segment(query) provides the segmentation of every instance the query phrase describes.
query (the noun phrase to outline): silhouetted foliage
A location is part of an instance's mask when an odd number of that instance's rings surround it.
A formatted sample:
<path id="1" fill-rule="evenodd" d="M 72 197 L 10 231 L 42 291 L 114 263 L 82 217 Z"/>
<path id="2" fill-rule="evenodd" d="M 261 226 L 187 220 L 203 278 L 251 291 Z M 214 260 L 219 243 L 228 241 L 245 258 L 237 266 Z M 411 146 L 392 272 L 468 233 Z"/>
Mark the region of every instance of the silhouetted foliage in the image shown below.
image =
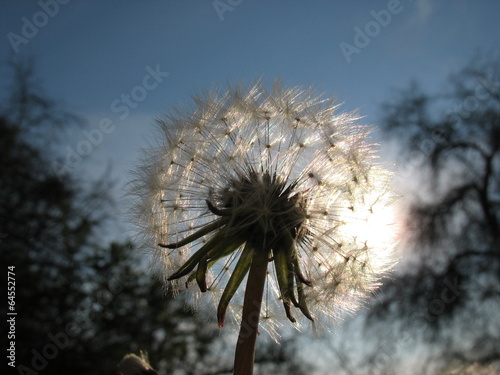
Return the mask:
<path id="1" fill-rule="evenodd" d="M 15 89 L 0 117 L 0 168 L 1 174 L 0 197 L 0 223 L 2 258 L 3 266 L 15 266 L 16 284 L 16 329 L 15 334 L 16 364 L 21 373 L 95 374 L 116 373 L 117 365 L 124 353 L 147 348 L 156 363 L 166 360 L 182 368 L 188 364 L 187 352 L 193 352 L 190 360 L 197 359 L 207 351 L 205 344 L 213 339 L 213 329 L 207 329 L 193 323 L 181 329 L 182 322 L 192 322 L 192 315 L 184 311 L 181 303 L 172 301 L 137 262 L 132 244 L 126 242 L 106 244 L 103 240 L 108 219 L 113 212 L 110 180 L 101 179 L 91 183 L 67 174 L 61 180 L 50 167 L 50 159 L 55 157 L 54 152 L 41 147 L 51 142 L 54 128 L 73 118 L 65 113 L 60 113 L 54 102 L 44 99 L 44 93 L 30 84 L 34 81 L 31 63 L 15 66 L 14 85 Z"/>
<path id="2" fill-rule="evenodd" d="M 431 344 L 437 360 L 446 363 L 461 357 L 465 361 L 476 361 L 484 363 L 500 359 L 500 321 L 497 313 L 500 303 L 500 61 L 482 56 L 451 77 L 446 92 L 431 96 L 424 94 L 416 83 L 412 83 L 408 89 L 398 92 L 396 99 L 383 105 L 383 124 L 386 135 L 398 143 L 400 180 L 404 181 L 404 202 L 407 206 L 405 222 L 406 236 L 404 255 L 407 260 L 400 276 L 387 281 L 383 288 L 383 295 L 373 307 L 368 318 L 368 326 L 378 319 L 390 320 L 397 316 L 405 321 L 404 327 Z M 379 327 L 375 330 L 388 329 Z"/>

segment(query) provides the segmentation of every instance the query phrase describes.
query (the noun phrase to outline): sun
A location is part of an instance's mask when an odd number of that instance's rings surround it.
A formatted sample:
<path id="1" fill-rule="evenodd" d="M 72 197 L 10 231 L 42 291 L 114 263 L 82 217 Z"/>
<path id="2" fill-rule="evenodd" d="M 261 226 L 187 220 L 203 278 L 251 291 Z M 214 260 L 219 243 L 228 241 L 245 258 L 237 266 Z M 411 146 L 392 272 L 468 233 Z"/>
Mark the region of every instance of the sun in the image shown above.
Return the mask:
<path id="1" fill-rule="evenodd" d="M 381 254 L 380 258 L 376 256 L 372 257 L 370 264 L 376 266 L 378 258 L 382 264 L 386 262 L 387 254 L 387 249 L 393 248 L 400 231 L 396 205 L 380 198 L 384 195 L 385 186 L 373 186 L 371 192 L 365 193 L 362 199 L 357 202 L 355 208 L 351 207 L 344 209 L 340 219 L 342 225 L 339 226 L 339 234 L 347 241 L 352 240 L 371 249 L 379 249 Z"/>

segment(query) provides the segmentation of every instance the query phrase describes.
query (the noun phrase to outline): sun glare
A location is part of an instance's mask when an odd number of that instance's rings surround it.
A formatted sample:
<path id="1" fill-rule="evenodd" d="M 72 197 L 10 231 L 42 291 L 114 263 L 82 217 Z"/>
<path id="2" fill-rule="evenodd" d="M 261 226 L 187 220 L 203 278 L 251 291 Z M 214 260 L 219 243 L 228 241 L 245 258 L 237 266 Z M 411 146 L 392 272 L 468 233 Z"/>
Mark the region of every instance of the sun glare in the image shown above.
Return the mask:
<path id="1" fill-rule="evenodd" d="M 345 214 L 341 219 L 343 224 L 339 229 L 340 233 L 348 240 L 353 239 L 371 249 L 378 249 L 380 252 L 380 263 L 386 263 L 387 253 L 387 249 L 394 247 L 394 243 L 398 237 L 399 229 L 397 218 L 397 213 L 395 205 L 380 199 L 383 194 L 383 190 L 375 187 L 371 192 L 366 194 L 363 198 L 362 204 L 357 206 L 355 210 L 350 208 L 345 210 Z M 376 265 L 379 257 L 375 256 L 371 258 L 371 264 Z"/>

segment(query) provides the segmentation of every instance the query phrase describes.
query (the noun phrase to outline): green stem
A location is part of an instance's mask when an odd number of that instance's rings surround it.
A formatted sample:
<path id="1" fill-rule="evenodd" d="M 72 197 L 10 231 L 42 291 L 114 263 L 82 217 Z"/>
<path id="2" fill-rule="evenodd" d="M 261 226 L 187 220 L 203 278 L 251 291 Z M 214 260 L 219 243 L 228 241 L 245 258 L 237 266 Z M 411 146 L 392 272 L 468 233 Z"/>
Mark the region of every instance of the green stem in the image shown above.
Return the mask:
<path id="1" fill-rule="evenodd" d="M 267 272 L 267 268 L 269 261 L 269 251 L 258 248 L 253 251 L 252 261 L 248 277 L 245 291 L 241 325 L 236 347 L 234 367 L 233 375 L 252 375 L 255 355 L 255 346 L 258 329 L 261 305 Z"/>

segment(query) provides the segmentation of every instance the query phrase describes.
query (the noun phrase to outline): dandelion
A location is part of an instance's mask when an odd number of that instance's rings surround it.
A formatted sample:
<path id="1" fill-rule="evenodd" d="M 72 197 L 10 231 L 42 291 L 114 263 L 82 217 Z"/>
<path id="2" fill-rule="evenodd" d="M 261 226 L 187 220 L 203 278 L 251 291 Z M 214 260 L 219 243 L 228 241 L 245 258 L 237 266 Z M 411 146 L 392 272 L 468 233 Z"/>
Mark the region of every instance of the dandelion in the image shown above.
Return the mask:
<path id="1" fill-rule="evenodd" d="M 359 118 L 353 113 L 338 113 L 338 104 L 299 88 L 286 89 L 277 84 L 269 93 L 258 85 L 250 89 L 231 88 L 222 94 L 215 92 L 195 99 L 195 108 L 177 112 L 158 121 L 157 143 L 146 150 L 132 185 L 132 194 L 137 196 L 135 212 L 143 234 L 145 246 L 151 248 L 166 276 L 168 286 L 175 293 L 188 288 L 195 303 L 209 303 L 220 327 L 224 325 L 227 315 L 241 323 L 235 358 L 235 374 L 252 374 L 255 342 L 259 326 L 273 335 L 278 335 L 280 315 L 299 328 L 305 321 L 315 322 L 338 317 L 345 311 L 354 311 L 378 285 L 380 276 L 392 267 L 391 249 L 393 245 L 391 204 L 394 198 L 390 188 L 390 174 L 377 163 L 373 145 L 368 142 L 369 129 L 356 123 Z"/>

